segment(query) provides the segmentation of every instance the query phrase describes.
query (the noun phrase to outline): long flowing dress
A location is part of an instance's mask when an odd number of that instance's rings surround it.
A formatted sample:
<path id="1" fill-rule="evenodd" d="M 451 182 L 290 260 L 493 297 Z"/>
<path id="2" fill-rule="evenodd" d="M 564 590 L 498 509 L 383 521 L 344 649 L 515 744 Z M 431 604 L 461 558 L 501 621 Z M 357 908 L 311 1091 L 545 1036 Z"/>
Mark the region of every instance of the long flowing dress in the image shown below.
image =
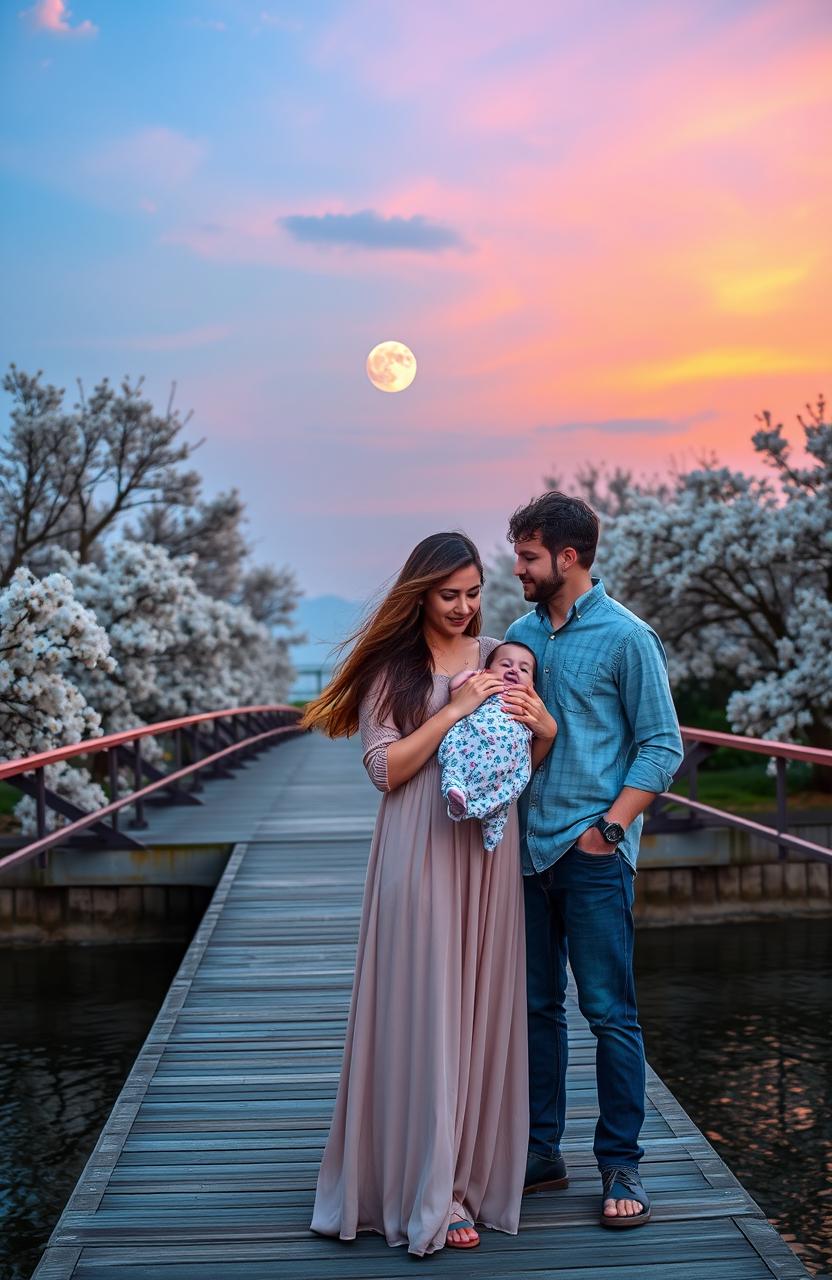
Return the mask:
<path id="1" fill-rule="evenodd" d="M 443 1247 L 452 1211 L 507 1233 L 517 1233 L 528 1141 L 528 1092 L 523 909 L 516 809 L 513 805 L 502 840 L 492 853 L 484 852 L 479 821 L 451 822 L 440 789 L 440 770 L 435 756 L 395 792 L 387 792 L 387 747 L 402 734 L 376 717 L 378 684 L 360 708 L 364 763 L 372 780 L 383 792 L 369 859 L 343 1064 L 331 1128 L 318 1179 L 312 1230 L 351 1241 L 359 1230 L 373 1230 L 420 1257 Z M 449 701 L 447 677 L 435 675 L 427 714 L 433 714 Z M 499 641 L 480 637 L 480 665 Z"/>

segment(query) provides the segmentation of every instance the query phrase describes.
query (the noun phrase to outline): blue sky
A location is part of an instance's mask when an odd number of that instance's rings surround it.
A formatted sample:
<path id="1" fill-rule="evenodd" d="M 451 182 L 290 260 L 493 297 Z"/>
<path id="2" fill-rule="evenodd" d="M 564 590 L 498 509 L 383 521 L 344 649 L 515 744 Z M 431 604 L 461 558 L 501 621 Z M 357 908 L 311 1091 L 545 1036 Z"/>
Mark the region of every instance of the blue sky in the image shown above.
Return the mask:
<path id="1" fill-rule="evenodd" d="M 754 414 L 765 406 L 790 423 L 805 400 L 829 385 L 830 177 L 820 141 L 832 132 L 832 11 L 823 0 L 714 1 L 528 0 L 525 4 L 472 0 L 395 8 L 383 3 L 104 3 L 100 0 L 19 0 L 0 14 L 4 107 L 0 138 L 4 284 L 2 354 L 64 386 L 139 373 L 161 406 L 174 379 L 194 437 L 206 436 L 198 461 L 209 492 L 236 484 L 248 503 L 258 556 L 292 564 L 309 594 L 367 595 L 397 568 L 415 540 L 440 527 L 465 527 L 487 552 L 503 537 L 506 514 L 533 493 L 552 466 L 567 476 L 585 461 L 623 462 L 651 472 L 715 447 L 728 461 L 749 466 Z M 413 387 L 392 397 L 373 390 L 363 371 L 367 352 L 385 337 L 408 342 L 420 366 Z"/>

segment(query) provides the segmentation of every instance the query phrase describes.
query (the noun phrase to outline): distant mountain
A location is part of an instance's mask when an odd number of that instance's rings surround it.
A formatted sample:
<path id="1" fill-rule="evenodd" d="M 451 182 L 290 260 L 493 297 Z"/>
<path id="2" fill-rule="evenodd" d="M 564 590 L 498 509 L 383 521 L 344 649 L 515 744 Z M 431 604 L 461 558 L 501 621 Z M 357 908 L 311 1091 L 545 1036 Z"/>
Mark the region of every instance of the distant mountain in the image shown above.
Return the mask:
<path id="1" fill-rule="evenodd" d="M 354 629 L 360 618 L 363 607 L 362 603 L 348 600 L 334 595 L 326 595 L 312 598 L 302 597 L 293 617 L 294 627 L 307 636 L 303 643 L 291 646 L 291 656 L 295 666 L 331 666 L 330 651 Z"/>

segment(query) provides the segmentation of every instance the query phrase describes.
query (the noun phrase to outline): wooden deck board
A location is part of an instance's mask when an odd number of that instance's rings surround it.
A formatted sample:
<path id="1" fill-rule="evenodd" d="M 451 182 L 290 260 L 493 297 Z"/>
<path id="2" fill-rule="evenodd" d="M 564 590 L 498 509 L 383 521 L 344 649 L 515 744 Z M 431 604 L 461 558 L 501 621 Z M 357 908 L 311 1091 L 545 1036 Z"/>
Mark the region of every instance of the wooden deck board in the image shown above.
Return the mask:
<path id="1" fill-rule="evenodd" d="M 156 1021 L 35 1273 L 37 1280 L 202 1280 L 270 1277 L 375 1280 L 407 1274 L 415 1261 L 371 1234 L 349 1244 L 315 1238 L 308 1231 L 317 1172 L 337 1086 L 374 797 L 363 777 L 355 744 L 331 744 L 307 737 L 287 744 L 251 765 L 242 798 L 258 796 L 243 832 L 241 797 L 225 782 L 217 803 L 235 801 L 216 829 L 240 831 L 241 838 Z M 590 1149 L 596 1114 L 594 1040 L 572 1001 L 570 1012 L 569 1127 L 564 1147 L 572 1176 L 568 1190 L 526 1197 L 519 1236 L 484 1231 L 481 1248 L 465 1255 L 465 1273 L 485 1280 L 502 1275 L 569 1280 L 791 1280 L 808 1274 L 654 1072 L 648 1071 L 644 1174 L 654 1198 L 655 1220 L 644 1230 L 613 1234 L 597 1226 L 599 1185 Z M 429 1259 L 432 1277 L 459 1276 L 460 1258 L 447 1250 Z M 211 786 L 197 815 L 201 839 L 210 826 Z"/>

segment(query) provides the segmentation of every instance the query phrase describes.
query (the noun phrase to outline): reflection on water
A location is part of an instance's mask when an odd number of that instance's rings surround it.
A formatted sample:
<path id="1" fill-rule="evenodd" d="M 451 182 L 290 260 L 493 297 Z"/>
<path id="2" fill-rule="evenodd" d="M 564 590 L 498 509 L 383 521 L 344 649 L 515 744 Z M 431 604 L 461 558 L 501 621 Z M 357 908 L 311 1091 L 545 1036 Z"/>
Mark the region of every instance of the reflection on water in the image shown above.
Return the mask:
<path id="1" fill-rule="evenodd" d="M 640 1013 L 650 1063 L 811 1272 L 832 1272 L 832 960 L 832 921 L 794 920 L 765 923 L 641 931 L 636 945 Z"/>
<path id="2" fill-rule="evenodd" d="M 0 1279 L 21 1280 L 31 1275 L 43 1247 L 80 1174 L 163 999 L 185 950 L 178 945 L 15 948 L 0 951 Z"/>
<path id="3" fill-rule="evenodd" d="M 640 1003 L 649 1060 L 746 1187 L 812 1270 L 832 1271 L 832 1121 L 830 1117 L 832 925 L 821 920 L 642 931 L 636 944 Z M 182 946 L 13 949 L 0 954 L 0 1280 L 29 1278 L 50 1232 L 80 1174 L 181 959 Z"/>

